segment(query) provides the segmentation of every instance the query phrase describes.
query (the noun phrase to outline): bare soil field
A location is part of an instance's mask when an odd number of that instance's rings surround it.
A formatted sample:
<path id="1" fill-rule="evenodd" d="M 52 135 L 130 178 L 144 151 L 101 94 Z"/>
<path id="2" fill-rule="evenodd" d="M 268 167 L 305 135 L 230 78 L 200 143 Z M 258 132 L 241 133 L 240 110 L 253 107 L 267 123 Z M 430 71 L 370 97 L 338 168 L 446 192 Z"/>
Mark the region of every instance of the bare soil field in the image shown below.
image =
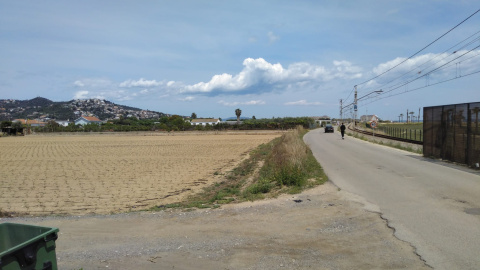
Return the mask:
<path id="1" fill-rule="evenodd" d="M 0 138 L 0 211 L 17 213 L 23 215 L 65 215 L 104 214 L 137 210 L 179 201 L 220 179 L 222 173 L 230 170 L 247 156 L 249 152 L 257 146 L 281 135 L 281 132 L 239 132 L 231 133 L 214 132 L 210 133 L 142 133 L 67 135 L 42 135 Z"/>

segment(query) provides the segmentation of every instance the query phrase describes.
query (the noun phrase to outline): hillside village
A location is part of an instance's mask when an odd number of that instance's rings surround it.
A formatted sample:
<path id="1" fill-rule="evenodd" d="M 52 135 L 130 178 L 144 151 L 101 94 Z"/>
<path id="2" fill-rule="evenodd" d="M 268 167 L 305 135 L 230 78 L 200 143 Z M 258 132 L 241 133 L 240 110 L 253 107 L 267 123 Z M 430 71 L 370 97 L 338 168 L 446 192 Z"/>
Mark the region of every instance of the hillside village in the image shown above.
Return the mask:
<path id="1" fill-rule="evenodd" d="M 102 99 L 78 99 L 65 102 L 54 102 L 44 98 L 39 97 L 29 100 L 4 99 L 0 100 L 0 121 L 20 119 L 29 119 L 36 122 L 43 123 L 53 119 L 54 120 L 66 122 L 73 122 L 81 117 L 96 117 L 104 121 L 115 119 L 134 117 L 141 119 L 147 119 L 158 118 L 169 115 L 159 112 L 144 110 L 116 104 Z"/>

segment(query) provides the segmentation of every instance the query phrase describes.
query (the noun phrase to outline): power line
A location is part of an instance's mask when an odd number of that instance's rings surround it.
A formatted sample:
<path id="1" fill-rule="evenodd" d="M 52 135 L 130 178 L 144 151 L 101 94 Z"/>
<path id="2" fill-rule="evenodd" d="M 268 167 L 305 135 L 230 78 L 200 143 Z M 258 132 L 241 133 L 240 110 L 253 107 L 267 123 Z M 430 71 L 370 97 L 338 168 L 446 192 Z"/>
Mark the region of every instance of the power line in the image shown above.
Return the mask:
<path id="1" fill-rule="evenodd" d="M 452 28 L 442 35 L 427 45 L 420 50 L 415 53 L 398 64 L 389 69 L 374 77 L 357 85 L 357 86 L 362 85 L 375 79 L 383 75 L 399 66 L 418 54 L 439 40 L 449 33 L 462 24 L 473 16 L 477 13 L 480 12 L 480 9 L 478 9 L 478 10 Z"/>
<path id="2" fill-rule="evenodd" d="M 462 75 L 452 78 L 438 82 L 420 87 L 415 88 L 410 90 L 407 90 L 403 92 L 389 95 L 384 97 L 372 97 L 376 99 L 366 104 L 361 104 L 365 106 L 382 99 L 389 98 L 395 96 L 396 96 L 410 92 L 416 91 L 424 88 L 444 83 L 464 77 L 470 76 L 475 74 L 480 73 L 480 70 L 477 71 L 475 71 L 468 74 Z"/>
<path id="3" fill-rule="evenodd" d="M 387 91 L 383 91 L 386 93 L 391 92 L 401 87 L 409 84 L 421 78 L 426 77 L 436 71 L 446 66 L 452 62 L 458 59 L 471 52 L 480 47 L 480 45 L 479 45 L 474 48 L 457 57 L 438 67 L 426 73 L 421 76 L 417 77 L 416 78 L 405 83 L 390 90 Z M 434 85 L 436 84 L 431 84 Z"/>
<path id="4" fill-rule="evenodd" d="M 423 66 L 437 58 L 443 55 L 447 52 L 454 49 L 457 46 L 472 38 L 473 36 L 477 35 L 480 31 L 477 31 L 477 32 L 465 39 L 451 47 L 427 61 L 421 64 L 407 72 L 394 79 L 393 79 L 379 87 L 383 89 L 387 87 L 387 85 L 411 73 L 417 69 Z M 418 70 L 418 74 L 423 73 L 427 68 L 432 66 L 452 55 L 471 44 L 479 40 L 480 38 L 480 37 L 476 37 L 476 38 L 459 48 L 455 50 L 452 54 L 447 55 L 433 64 L 424 68 L 419 71 Z M 395 85 L 391 86 L 394 87 Z"/>

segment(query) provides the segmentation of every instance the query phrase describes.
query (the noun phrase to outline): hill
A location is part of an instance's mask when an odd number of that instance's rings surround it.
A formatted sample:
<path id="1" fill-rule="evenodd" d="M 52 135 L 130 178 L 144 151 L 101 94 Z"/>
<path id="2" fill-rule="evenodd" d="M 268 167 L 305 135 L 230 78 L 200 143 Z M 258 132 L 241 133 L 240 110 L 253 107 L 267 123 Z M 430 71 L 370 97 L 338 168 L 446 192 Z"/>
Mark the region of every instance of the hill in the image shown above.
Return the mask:
<path id="1" fill-rule="evenodd" d="M 123 105 L 116 104 L 106 100 L 96 99 L 79 99 L 63 102 L 55 102 L 42 97 L 38 97 L 28 100 L 0 99 L 0 121 L 18 119 L 45 119 L 47 118 L 61 120 L 73 120 L 83 115 L 86 116 L 94 115 L 102 120 L 113 119 L 122 117 L 137 117 L 138 119 L 159 118 L 167 115 L 161 112 L 149 111 Z"/>

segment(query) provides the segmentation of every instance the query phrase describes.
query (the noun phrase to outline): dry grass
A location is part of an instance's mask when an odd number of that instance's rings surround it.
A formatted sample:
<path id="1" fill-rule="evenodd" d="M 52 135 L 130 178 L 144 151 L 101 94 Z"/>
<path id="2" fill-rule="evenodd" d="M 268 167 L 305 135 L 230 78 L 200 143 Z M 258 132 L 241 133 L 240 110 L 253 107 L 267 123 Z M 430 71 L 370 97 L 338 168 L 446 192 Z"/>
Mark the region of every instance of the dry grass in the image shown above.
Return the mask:
<path id="1" fill-rule="evenodd" d="M 53 214 L 71 214 L 108 213 L 149 208 L 153 206 L 177 202 L 218 181 L 221 174 L 233 168 L 246 158 L 248 153 L 257 146 L 279 136 L 279 133 L 250 135 L 246 134 L 220 135 L 198 133 L 190 136 L 160 136 L 126 135 L 54 136 L 34 136 L 1 138 L 0 143 L 1 154 L 0 159 L 0 207 L 2 211 L 36 215 Z"/>
<path id="2" fill-rule="evenodd" d="M 302 165 L 307 157 L 308 148 L 302 140 L 300 134 L 304 131 L 301 127 L 284 134 L 280 142 L 273 147 L 272 154 L 272 160 L 278 167 L 289 166 L 302 166 Z"/>

